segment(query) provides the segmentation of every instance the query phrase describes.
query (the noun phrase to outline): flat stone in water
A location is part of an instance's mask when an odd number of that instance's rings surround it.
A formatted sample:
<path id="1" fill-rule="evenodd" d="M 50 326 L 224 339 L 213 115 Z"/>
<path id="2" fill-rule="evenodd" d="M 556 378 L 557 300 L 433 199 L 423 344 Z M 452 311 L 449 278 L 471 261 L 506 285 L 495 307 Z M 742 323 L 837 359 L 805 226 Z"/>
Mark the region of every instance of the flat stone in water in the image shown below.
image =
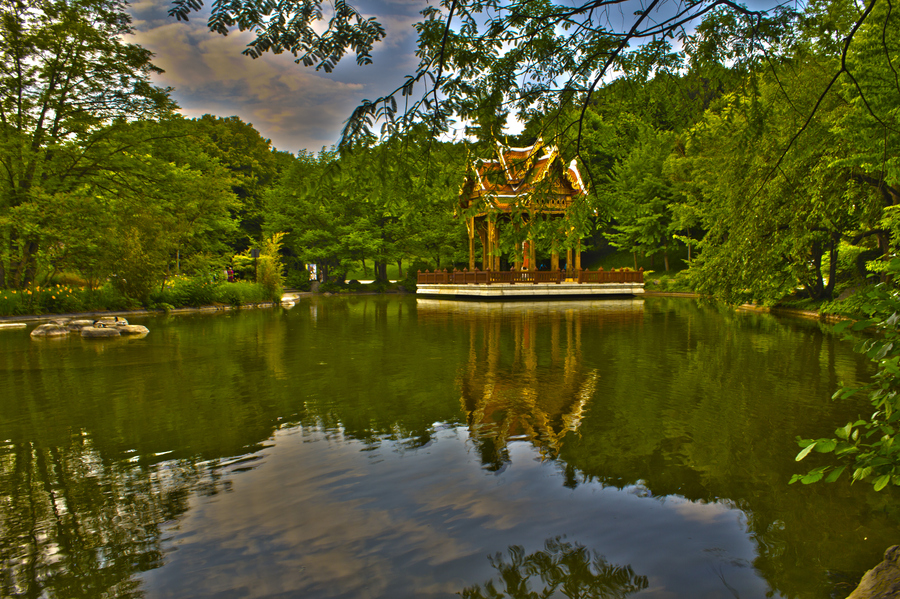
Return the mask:
<path id="1" fill-rule="evenodd" d="M 69 322 L 67 325 L 70 331 L 80 330 L 86 327 L 93 327 L 95 321 L 87 319 L 80 319 Z"/>
<path id="2" fill-rule="evenodd" d="M 118 328 L 112 327 L 85 327 L 81 329 L 81 336 L 84 338 L 100 338 L 119 337 L 120 335 Z"/>
<path id="3" fill-rule="evenodd" d="M 121 317 L 108 316 L 102 317 L 95 322 L 95 324 L 99 324 L 103 326 L 114 326 L 129 325 L 127 319 Z"/>
<path id="4" fill-rule="evenodd" d="M 118 330 L 121 335 L 145 335 L 149 333 L 149 329 L 142 325 L 131 325 L 128 324 L 124 325 L 119 325 L 113 328 Z"/>
<path id="5" fill-rule="evenodd" d="M 54 337 L 67 335 L 69 331 L 66 327 L 53 323 L 48 323 L 37 326 L 29 335 L 34 338 L 41 337 Z"/>

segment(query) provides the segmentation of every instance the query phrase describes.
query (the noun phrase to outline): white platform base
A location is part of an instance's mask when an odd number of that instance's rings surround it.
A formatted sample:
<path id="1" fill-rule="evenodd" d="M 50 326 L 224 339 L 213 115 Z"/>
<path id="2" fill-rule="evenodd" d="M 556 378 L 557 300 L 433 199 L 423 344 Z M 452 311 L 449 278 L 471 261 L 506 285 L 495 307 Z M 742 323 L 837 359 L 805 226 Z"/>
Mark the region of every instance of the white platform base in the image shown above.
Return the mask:
<path id="1" fill-rule="evenodd" d="M 417 285 L 417 295 L 421 295 L 449 299 L 458 298 L 462 299 L 519 298 L 562 297 L 593 297 L 609 295 L 642 295 L 644 291 L 644 283 L 559 283 L 547 283 L 527 284 L 462 285 L 440 284 Z"/>

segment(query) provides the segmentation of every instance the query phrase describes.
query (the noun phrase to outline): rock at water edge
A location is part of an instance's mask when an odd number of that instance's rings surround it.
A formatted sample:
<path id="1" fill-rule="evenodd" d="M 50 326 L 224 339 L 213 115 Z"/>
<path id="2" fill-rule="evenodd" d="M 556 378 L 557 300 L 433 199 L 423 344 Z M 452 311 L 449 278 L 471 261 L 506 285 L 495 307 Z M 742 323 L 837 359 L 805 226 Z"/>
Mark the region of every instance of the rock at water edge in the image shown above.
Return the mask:
<path id="1" fill-rule="evenodd" d="M 36 327 L 30 334 L 30 336 L 35 338 L 40 337 L 55 337 L 67 335 L 69 331 L 66 327 L 52 323 L 45 324 L 42 324 Z"/>
<path id="2" fill-rule="evenodd" d="M 894 545 L 886 550 L 883 561 L 864 575 L 857 588 L 849 595 L 846 599 L 887 599 L 900 597 L 900 545 Z"/>
<path id="3" fill-rule="evenodd" d="M 128 320 L 122 317 L 112 316 L 105 316 L 107 317 L 102 317 L 95 322 L 95 326 L 99 324 L 99 325 L 108 327 L 112 326 L 129 325 Z"/>
<path id="4" fill-rule="evenodd" d="M 68 327 L 70 331 L 79 331 L 86 327 L 91 327 L 94 325 L 94 321 L 86 319 L 77 319 L 79 320 L 74 320 L 68 323 Z"/>
<path id="5" fill-rule="evenodd" d="M 120 333 L 118 329 L 113 327 L 86 327 L 81 329 L 81 336 L 84 338 L 100 338 L 119 337 Z"/>
<path id="6" fill-rule="evenodd" d="M 145 335 L 149 333 L 149 329 L 142 325 L 119 325 L 113 328 L 119 330 L 121 335 Z"/>

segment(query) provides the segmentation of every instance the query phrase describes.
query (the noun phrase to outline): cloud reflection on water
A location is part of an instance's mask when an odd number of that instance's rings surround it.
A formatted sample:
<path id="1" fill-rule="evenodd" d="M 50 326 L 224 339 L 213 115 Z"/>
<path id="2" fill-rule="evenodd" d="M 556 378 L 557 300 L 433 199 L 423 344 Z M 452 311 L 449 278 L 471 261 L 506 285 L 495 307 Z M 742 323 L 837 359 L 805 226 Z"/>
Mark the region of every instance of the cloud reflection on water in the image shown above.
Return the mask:
<path id="1" fill-rule="evenodd" d="M 709 575 L 690 576 L 723 561 L 705 551 L 711 543 L 733 558 L 752 559 L 753 549 L 735 518 L 721 515 L 735 512 L 714 504 L 695 504 L 691 517 L 672 525 L 673 514 L 683 513 L 685 500 L 663 501 L 641 498 L 627 491 L 586 484 L 573 491 L 562 486 L 560 473 L 525 443 L 513 444 L 510 468 L 499 478 L 486 473 L 470 450 L 465 429 L 440 431 L 434 444 L 423 450 L 394 452 L 388 443 L 376 450 L 380 459 L 372 460 L 357 440 L 325 439 L 321 432 L 296 429 L 279 431 L 259 468 L 232 476 L 233 491 L 210 498 L 195 497 L 187 514 L 166 533 L 166 566 L 143 575 L 147 597 L 284 596 L 335 597 L 449 597 L 495 574 L 487 557 L 517 544 L 535 552 L 534 540 L 563 536 L 607 557 L 611 565 L 631 566 L 638 575 L 649 575 L 650 587 L 674 589 L 683 597 L 685 589 L 711 592 Z M 746 569 L 737 575 L 741 588 L 765 589 L 765 582 Z M 715 514 L 705 519 L 702 542 L 690 540 L 698 525 L 694 513 L 707 510 Z"/>

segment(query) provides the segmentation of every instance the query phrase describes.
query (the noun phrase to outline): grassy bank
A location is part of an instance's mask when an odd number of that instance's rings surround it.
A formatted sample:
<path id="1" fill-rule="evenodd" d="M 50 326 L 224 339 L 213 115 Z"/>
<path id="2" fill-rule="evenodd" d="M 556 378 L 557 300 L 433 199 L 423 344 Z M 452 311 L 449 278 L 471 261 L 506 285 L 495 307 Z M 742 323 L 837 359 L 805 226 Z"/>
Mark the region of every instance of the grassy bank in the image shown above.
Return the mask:
<path id="1" fill-rule="evenodd" d="M 37 286 L 22 290 L 0 290 L 0 316 L 56 314 L 147 309 L 154 310 L 204 306 L 221 304 L 234 306 L 280 300 L 280 291 L 274 295 L 260 284 L 242 281 L 232 283 L 224 282 L 213 282 L 187 277 L 176 277 L 168 281 L 164 287 L 152 293 L 144 301 L 128 297 L 110 283 L 95 289 L 69 285 Z"/>

